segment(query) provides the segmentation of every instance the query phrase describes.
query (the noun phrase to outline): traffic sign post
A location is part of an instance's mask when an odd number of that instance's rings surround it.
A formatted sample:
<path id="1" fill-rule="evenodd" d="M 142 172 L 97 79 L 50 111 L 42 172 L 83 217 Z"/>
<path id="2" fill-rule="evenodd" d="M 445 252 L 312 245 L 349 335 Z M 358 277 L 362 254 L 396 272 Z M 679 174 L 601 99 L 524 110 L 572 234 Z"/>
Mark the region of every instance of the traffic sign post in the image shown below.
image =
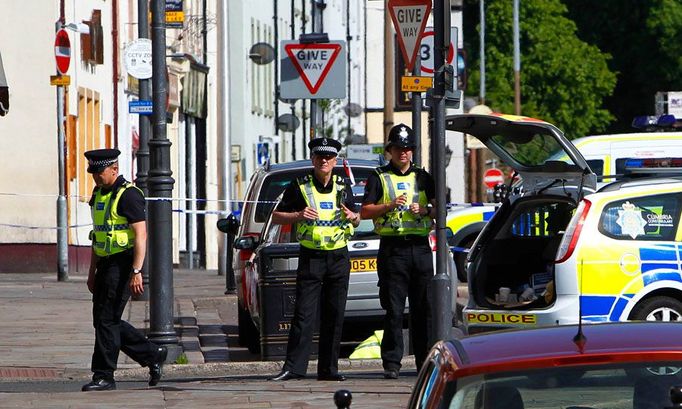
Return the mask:
<path id="1" fill-rule="evenodd" d="M 66 178 L 65 155 L 64 96 L 65 92 L 64 87 L 68 85 L 70 81 L 69 77 L 65 75 L 69 70 L 71 51 L 68 33 L 62 27 L 61 22 L 58 22 L 54 45 L 56 68 L 59 75 L 55 77 L 51 77 L 51 83 L 57 85 L 57 102 L 58 140 L 57 144 L 58 154 L 58 174 L 59 194 L 57 200 L 57 248 L 58 258 L 57 263 L 58 277 L 58 281 L 68 281 L 68 218 L 66 200 Z"/>
<path id="2" fill-rule="evenodd" d="M 54 45 L 55 51 L 55 57 L 57 70 L 60 75 L 67 74 L 70 63 L 70 42 L 68 34 L 65 29 L 61 29 L 57 31 Z"/>
<path id="3" fill-rule="evenodd" d="M 484 174 L 483 181 L 486 186 L 491 189 L 500 184 L 504 183 L 504 177 L 503 172 L 499 169 L 495 168 L 491 168 L 486 170 Z"/>
<path id="4" fill-rule="evenodd" d="M 293 40 L 289 40 L 280 42 L 283 58 L 281 64 L 280 97 L 290 99 L 313 99 L 346 98 L 346 74 L 345 41 L 331 41 L 327 43 L 303 43 Z"/>
<path id="5" fill-rule="evenodd" d="M 406 65 L 409 70 L 413 70 L 416 54 L 417 56 L 417 46 L 421 37 L 424 32 L 431 9 L 431 0 L 389 0 L 388 5 L 389 11 L 397 36 Z"/>

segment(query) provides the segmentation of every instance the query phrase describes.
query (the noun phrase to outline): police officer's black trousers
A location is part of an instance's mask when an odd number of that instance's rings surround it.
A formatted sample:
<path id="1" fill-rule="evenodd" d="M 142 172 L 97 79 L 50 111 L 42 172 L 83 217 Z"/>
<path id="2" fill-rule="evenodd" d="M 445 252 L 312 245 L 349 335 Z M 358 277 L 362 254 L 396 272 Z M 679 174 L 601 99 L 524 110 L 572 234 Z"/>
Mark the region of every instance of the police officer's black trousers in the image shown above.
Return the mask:
<path id="1" fill-rule="evenodd" d="M 381 237 L 377 266 L 379 278 L 379 295 L 382 308 L 386 311 L 383 328 L 384 332 L 381 344 L 381 353 L 384 369 L 400 370 L 403 353 L 403 336 L 402 332 L 406 298 L 408 298 L 410 310 L 409 331 L 417 368 L 420 368 L 426 357 L 429 348 L 428 341 L 431 322 L 430 306 L 428 293 L 433 271 L 432 251 L 429 246 L 427 237 L 417 237 L 410 239 L 398 237 Z"/>
<path id="2" fill-rule="evenodd" d="M 132 251 L 128 251 L 99 259 L 95 279 L 95 290 L 93 296 L 93 325 L 95 329 L 95 344 L 90 368 L 94 372 L 93 379 L 103 379 L 112 380 L 117 366 L 118 355 L 120 350 L 144 367 L 156 361 L 158 354 L 158 347 L 147 339 L 144 334 L 125 321 L 121 320 L 122 315 L 130 295 L 129 282 L 132 266 Z"/>
<path id="3" fill-rule="evenodd" d="M 306 375 L 313 338 L 313 333 L 319 319 L 320 328 L 317 375 L 334 375 L 338 373 L 338 361 L 340 350 L 340 344 L 349 282 L 350 264 L 347 247 L 328 251 L 314 251 L 301 246 L 297 276 L 295 310 L 288 339 L 287 354 L 284 369 L 300 375 Z"/>

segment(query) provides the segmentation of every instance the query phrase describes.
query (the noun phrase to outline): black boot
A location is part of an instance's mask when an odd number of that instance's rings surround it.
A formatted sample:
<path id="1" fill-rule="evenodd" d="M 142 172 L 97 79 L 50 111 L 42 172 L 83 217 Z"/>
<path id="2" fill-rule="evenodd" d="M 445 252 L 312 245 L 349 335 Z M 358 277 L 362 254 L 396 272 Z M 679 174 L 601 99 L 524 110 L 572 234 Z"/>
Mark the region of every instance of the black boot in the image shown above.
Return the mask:
<path id="1" fill-rule="evenodd" d="M 149 376 L 150 374 L 149 382 L 149 386 L 156 386 L 160 380 L 162 376 L 162 368 L 165 361 L 167 357 L 168 351 L 166 346 L 160 346 L 157 351 L 157 360 L 153 363 L 149 365 Z"/>

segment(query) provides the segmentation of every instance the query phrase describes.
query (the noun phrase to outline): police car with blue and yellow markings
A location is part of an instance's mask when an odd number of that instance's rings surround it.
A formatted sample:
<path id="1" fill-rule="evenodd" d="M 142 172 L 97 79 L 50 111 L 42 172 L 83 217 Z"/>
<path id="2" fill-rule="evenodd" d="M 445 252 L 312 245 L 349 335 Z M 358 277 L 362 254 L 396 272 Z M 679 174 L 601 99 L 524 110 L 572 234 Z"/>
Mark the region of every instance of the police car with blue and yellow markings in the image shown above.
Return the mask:
<path id="1" fill-rule="evenodd" d="M 600 322 L 633 320 L 682 321 L 682 234 L 679 223 L 682 206 L 682 158 L 628 159 L 625 164 L 626 175 L 623 179 L 605 186 L 597 193 L 584 197 L 568 227 L 557 252 L 554 273 L 557 298 L 566 295 L 575 299 L 583 322 Z"/>
<path id="2" fill-rule="evenodd" d="M 624 175 L 617 175 L 619 179 L 602 187 L 595 193 L 584 191 L 566 201 L 540 194 L 508 199 L 474 244 L 469 266 L 471 280 L 469 284 L 470 298 L 463 317 L 467 332 L 471 333 L 504 328 L 570 324 L 578 322 L 593 323 L 633 320 L 682 321 L 682 232 L 679 221 L 682 210 L 682 158 L 659 158 L 624 160 Z"/>
<path id="3" fill-rule="evenodd" d="M 470 250 L 467 265 L 469 298 L 463 312 L 464 330 L 470 333 L 508 327 L 554 325 L 559 321 L 576 321 L 578 316 L 577 304 L 570 298 L 554 296 L 554 273 L 552 269 L 559 244 L 570 219 L 584 196 L 596 192 L 597 179 L 585 159 L 574 145 L 552 124 L 533 118 L 501 114 L 481 115 L 466 114 L 450 116 L 446 119 L 446 129 L 468 134 L 480 140 L 506 165 L 515 170 L 520 177 L 519 182 L 507 190 L 508 194 L 477 237 Z"/>

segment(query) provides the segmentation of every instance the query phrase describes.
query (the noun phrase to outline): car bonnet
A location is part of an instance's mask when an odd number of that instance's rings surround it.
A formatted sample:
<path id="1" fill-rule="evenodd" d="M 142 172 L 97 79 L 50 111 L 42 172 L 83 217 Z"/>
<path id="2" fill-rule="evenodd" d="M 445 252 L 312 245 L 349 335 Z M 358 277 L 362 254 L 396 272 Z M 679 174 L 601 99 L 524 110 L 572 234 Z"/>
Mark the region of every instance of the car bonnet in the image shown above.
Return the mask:
<path id="1" fill-rule="evenodd" d="M 472 114 L 451 115 L 446 118 L 446 130 L 466 133 L 478 139 L 508 166 L 515 170 L 522 179 L 522 191 L 526 194 L 549 193 L 563 195 L 574 195 L 577 191 L 594 192 L 596 187 L 596 177 L 582 155 L 557 127 L 541 120 L 527 117 L 502 114 L 478 115 Z M 548 160 L 560 156 L 565 160 Z"/>

